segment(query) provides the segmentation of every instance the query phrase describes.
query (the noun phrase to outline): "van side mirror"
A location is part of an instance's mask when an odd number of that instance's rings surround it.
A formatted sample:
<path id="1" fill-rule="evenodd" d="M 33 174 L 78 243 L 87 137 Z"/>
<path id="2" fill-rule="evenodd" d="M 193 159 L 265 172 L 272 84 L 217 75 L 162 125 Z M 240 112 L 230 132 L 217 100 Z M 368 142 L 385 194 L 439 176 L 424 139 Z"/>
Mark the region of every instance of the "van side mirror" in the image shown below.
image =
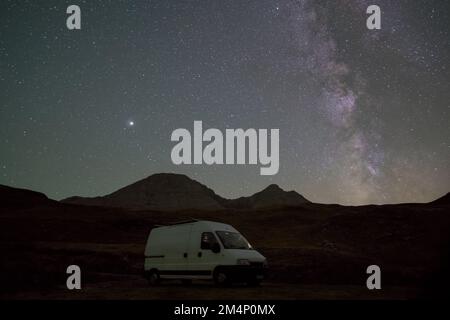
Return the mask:
<path id="1" fill-rule="evenodd" d="M 213 244 L 211 248 L 212 252 L 215 253 L 219 253 L 221 250 L 219 243 L 217 243 L 217 242 Z"/>

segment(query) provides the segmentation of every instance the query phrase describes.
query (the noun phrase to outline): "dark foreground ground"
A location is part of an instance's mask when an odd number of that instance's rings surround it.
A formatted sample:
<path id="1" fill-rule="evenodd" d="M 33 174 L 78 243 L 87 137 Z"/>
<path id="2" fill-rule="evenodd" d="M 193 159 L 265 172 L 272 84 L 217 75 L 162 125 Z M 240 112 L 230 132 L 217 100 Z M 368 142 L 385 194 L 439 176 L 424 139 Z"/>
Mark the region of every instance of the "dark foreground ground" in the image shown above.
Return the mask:
<path id="1" fill-rule="evenodd" d="M 69 291 L 63 286 L 51 290 L 31 291 L 18 292 L 6 295 L 1 298 L 14 299 L 117 299 L 142 300 L 144 299 L 183 300 L 277 300 L 287 300 L 302 299 L 306 300 L 363 299 L 411 299 L 417 297 L 417 289 L 404 287 L 387 287 L 379 291 L 368 291 L 365 286 L 339 285 L 307 285 L 267 282 L 258 287 L 249 287 L 237 284 L 228 288 L 218 288 L 207 282 L 195 282 L 189 286 L 184 286 L 176 281 L 168 282 L 155 287 L 149 287 L 146 281 L 137 276 L 127 275 L 103 275 L 103 279 L 98 282 L 85 284 L 81 291 Z"/>
<path id="2" fill-rule="evenodd" d="M 185 212 L 169 212 L 128 211 L 62 204 L 45 199 L 35 199 L 31 201 L 3 201 L 0 212 L 0 249 L 3 255 L 0 264 L 0 299 L 406 299 L 443 297 L 446 293 L 450 227 L 449 207 L 447 203 L 352 207 L 309 204 L 299 207 L 257 211 Z M 261 287 L 251 288 L 240 286 L 228 288 L 215 288 L 209 283 L 199 282 L 187 287 L 173 281 L 157 287 L 149 287 L 141 276 L 145 241 L 152 226 L 185 219 L 190 217 L 230 223 L 243 233 L 257 249 L 269 259 L 270 276 Z M 78 264 L 82 271 L 82 291 L 75 292 L 65 289 L 67 265 Z M 374 292 L 366 289 L 366 267 L 372 264 L 380 265 L 382 272 L 382 290 Z"/>

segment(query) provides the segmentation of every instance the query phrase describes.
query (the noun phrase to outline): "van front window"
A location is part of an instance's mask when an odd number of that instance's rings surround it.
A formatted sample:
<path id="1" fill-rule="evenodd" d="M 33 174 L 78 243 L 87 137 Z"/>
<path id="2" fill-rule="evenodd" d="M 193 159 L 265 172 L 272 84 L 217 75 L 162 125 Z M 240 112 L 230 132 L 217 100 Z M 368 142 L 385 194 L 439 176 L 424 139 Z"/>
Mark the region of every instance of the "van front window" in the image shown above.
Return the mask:
<path id="1" fill-rule="evenodd" d="M 240 234 L 235 232 L 221 231 L 216 231 L 216 233 L 220 239 L 225 249 L 246 249 L 248 250 L 253 249 L 252 247 L 246 239 Z"/>

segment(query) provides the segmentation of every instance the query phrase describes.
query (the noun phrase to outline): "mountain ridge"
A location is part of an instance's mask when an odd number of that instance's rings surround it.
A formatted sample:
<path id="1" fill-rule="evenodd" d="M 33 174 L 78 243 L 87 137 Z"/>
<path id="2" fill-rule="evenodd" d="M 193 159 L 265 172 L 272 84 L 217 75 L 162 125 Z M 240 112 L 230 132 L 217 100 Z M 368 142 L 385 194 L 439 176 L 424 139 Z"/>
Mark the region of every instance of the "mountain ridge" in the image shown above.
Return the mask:
<path id="1" fill-rule="evenodd" d="M 30 190 L 12 187 L 0 184 L 0 207 L 6 208 L 11 207 L 50 206 L 62 204 L 69 204 L 110 208 L 118 207 L 124 209 L 139 210 L 170 211 L 195 209 L 216 211 L 230 209 L 256 210 L 289 207 L 299 207 L 305 204 L 323 205 L 311 202 L 295 191 L 285 191 L 275 184 L 270 185 L 264 189 L 250 196 L 233 199 L 227 199 L 218 195 L 211 189 L 197 181 L 192 179 L 185 175 L 169 173 L 160 173 L 152 175 L 121 188 L 105 196 L 89 197 L 74 196 L 58 201 L 49 198 L 43 193 Z M 143 203 L 141 194 L 141 203 L 121 203 L 122 194 L 118 199 L 114 198 L 123 192 L 127 195 L 135 193 L 135 187 L 144 189 L 143 196 L 154 195 L 155 190 L 145 190 L 145 181 L 153 177 L 158 177 L 156 182 L 158 189 L 167 177 L 175 177 L 176 181 L 181 182 L 182 189 L 194 185 L 194 197 L 189 193 L 172 190 L 168 200 L 152 202 L 145 198 Z M 450 205 L 450 192 L 428 203 L 417 203 L 419 205 L 428 204 L 432 205 L 445 206 Z M 416 203 L 397 203 L 398 204 L 385 204 L 382 206 L 407 205 Z M 170 185 L 170 181 L 165 181 L 166 186 Z M 356 207 L 366 207 L 372 205 L 364 205 Z M 135 199 L 140 197 L 134 194 Z"/>
<path id="2" fill-rule="evenodd" d="M 177 210 L 197 209 L 204 210 L 223 210 L 228 208 L 239 209 L 257 209 L 274 207 L 293 206 L 310 203 L 307 199 L 294 191 L 285 191 L 277 185 L 273 184 L 249 197 L 242 197 L 235 199 L 226 199 L 216 194 L 213 190 L 197 181 L 183 174 L 167 173 L 157 173 L 149 176 L 117 190 L 107 195 L 98 197 L 71 197 L 61 200 L 62 203 L 101 206 L 119 207 L 129 209 Z"/>

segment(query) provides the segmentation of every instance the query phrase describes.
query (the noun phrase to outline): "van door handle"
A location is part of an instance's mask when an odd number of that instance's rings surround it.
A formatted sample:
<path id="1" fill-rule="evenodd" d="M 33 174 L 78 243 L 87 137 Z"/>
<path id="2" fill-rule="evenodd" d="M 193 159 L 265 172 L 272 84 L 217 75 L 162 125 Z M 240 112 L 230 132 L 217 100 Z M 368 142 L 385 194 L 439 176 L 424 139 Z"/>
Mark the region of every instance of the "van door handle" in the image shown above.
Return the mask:
<path id="1" fill-rule="evenodd" d="M 183 256 L 185 258 L 189 257 L 188 256 L 188 253 L 184 253 Z"/>
<path id="2" fill-rule="evenodd" d="M 198 257 L 202 257 L 202 252 L 198 252 Z"/>

